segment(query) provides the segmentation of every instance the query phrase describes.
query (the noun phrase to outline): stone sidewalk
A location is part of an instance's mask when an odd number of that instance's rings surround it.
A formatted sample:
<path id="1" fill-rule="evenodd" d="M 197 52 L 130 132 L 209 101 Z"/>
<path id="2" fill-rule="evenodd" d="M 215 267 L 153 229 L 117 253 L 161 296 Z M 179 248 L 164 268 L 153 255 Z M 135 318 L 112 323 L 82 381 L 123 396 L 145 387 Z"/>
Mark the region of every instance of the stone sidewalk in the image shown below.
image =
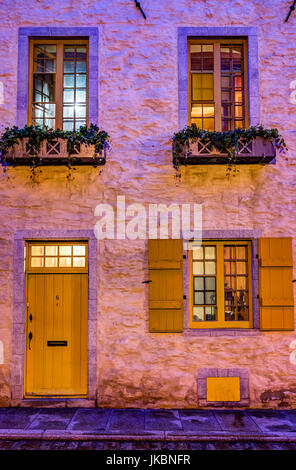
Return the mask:
<path id="1" fill-rule="evenodd" d="M 34 439 L 38 440 L 97 441 L 115 441 L 184 442 L 199 442 L 238 441 L 285 442 L 296 443 L 296 410 L 287 411 L 279 410 L 206 410 L 126 409 L 76 408 L 0 408 L 0 440 L 19 440 Z"/>

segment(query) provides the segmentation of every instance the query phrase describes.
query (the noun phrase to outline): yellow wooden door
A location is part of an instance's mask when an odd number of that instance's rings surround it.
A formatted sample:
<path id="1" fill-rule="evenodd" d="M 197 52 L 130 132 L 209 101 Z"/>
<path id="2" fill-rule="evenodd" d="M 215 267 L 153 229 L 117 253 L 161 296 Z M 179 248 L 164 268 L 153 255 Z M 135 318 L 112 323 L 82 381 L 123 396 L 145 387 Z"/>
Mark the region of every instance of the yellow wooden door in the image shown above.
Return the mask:
<path id="1" fill-rule="evenodd" d="M 27 307 L 25 396 L 86 396 L 87 392 L 87 321 L 88 277 L 87 273 L 29 273 L 27 277 Z"/>

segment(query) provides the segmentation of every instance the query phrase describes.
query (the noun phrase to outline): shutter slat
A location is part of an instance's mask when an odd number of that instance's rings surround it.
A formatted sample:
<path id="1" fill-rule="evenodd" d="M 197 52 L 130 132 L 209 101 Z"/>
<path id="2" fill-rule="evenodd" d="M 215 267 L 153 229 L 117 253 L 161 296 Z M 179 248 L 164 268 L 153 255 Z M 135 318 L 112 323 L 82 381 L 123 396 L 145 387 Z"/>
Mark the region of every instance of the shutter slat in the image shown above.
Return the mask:
<path id="1" fill-rule="evenodd" d="M 259 241 L 259 280 L 260 302 L 260 328 L 263 330 L 294 330 L 294 314 L 293 275 L 292 238 L 261 238 Z"/>
<path id="2" fill-rule="evenodd" d="M 169 239 L 167 240 L 154 240 L 148 240 L 149 258 L 149 328 L 151 332 L 179 332 L 183 331 L 183 244 L 182 240 Z"/>

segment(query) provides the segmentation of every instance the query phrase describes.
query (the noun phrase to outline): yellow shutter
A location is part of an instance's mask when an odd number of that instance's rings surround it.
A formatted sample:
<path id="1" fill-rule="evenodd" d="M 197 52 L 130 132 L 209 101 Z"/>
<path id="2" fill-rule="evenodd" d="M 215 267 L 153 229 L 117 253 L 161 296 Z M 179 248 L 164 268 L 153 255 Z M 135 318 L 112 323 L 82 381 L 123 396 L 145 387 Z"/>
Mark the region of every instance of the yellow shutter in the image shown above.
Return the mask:
<path id="1" fill-rule="evenodd" d="M 179 332 L 183 331 L 183 247 L 182 240 L 169 239 L 167 240 L 153 240 L 148 240 L 149 258 L 149 330 L 152 332 Z"/>
<path id="2" fill-rule="evenodd" d="M 293 286 L 293 269 L 292 242 L 292 238 L 261 238 L 259 241 L 259 286 L 260 308 L 260 328 L 263 330 L 294 330 L 294 309 Z"/>

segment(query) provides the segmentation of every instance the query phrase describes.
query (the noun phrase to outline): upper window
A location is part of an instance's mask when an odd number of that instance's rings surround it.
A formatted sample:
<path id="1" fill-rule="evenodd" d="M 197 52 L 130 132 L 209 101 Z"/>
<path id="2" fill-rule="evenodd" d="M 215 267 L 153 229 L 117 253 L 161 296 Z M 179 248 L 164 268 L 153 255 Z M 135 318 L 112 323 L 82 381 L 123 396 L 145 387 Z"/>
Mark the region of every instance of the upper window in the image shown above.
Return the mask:
<path id="1" fill-rule="evenodd" d="M 77 241 L 73 242 L 46 242 L 46 243 L 38 241 L 39 242 L 31 242 L 27 243 L 27 272 L 58 272 L 87 271 L 88 261 L 88 246 L 86 242 L 81 242 Z"/>
<path id="2" fill-rule="evenodd" d="M 189 54 L 189 102 L 189 122 L 194 123 L 201 129 L 212 131 L 228 131 L 239 127 L 243 128 L 248 127 L 248 101 L 247 78 L 247 44 L 245 40 L 228 38 L 224 40 L 205 39 L 205 40 L 190 39 L 188 48 Z"/>
<path id="3" fill-rule="evenodd" d="M 189 250 L 190 256 L 191 277 L 190 282 L 191 312 L 190 327 L 195 328 L 203 328 L 236 327 L 247 328 L 251 326 L 252 309 L 251 268 L 251 242 L 245 242 L 223 241 L 215 242 L 205 242 Z"/>
<path id="4" fill-rule="evenodd" d="M 81 126 L 88 125 L 88 40 L 59 40 L 35 39 L 30 41 L 30 70 L 29 93 L 29 123 L 35 125 L 68 131 L 77 130 Z"/>

